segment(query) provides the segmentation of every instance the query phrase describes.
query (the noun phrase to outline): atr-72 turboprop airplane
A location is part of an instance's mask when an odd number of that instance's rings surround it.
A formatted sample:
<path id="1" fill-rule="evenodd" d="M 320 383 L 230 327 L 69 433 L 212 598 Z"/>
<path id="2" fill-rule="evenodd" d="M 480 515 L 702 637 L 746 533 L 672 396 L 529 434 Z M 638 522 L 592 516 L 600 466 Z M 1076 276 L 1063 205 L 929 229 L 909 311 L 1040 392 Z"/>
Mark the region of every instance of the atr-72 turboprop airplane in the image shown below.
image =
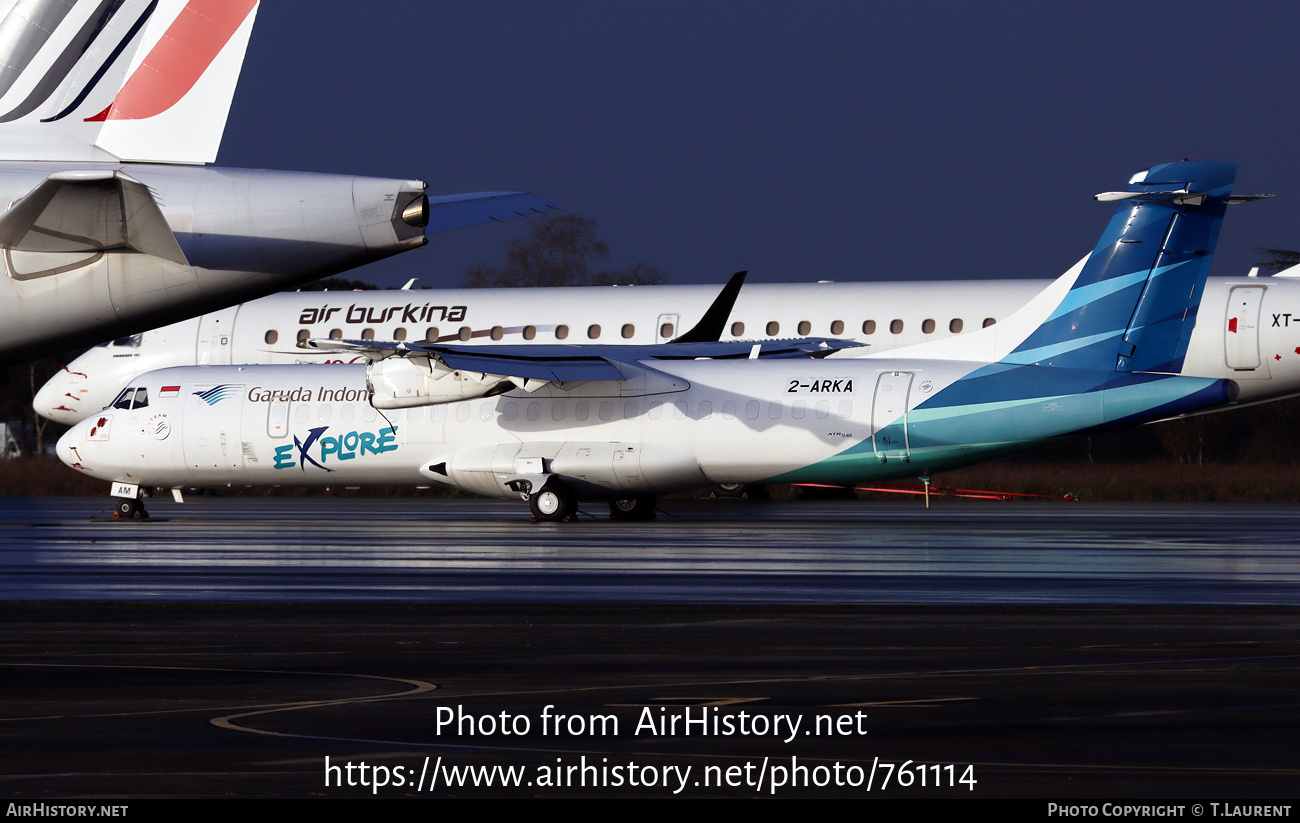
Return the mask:
<path id="1" fill-rule="evenodd" d="M 421 181 L 323 174 L 202 167 L 215 158 L 258 7 L 257 0 L 12 0 L 0 23 L 0 198 L 9 206 L 0 217 L 0 365 L 89 344 L 228 305 L 425 245 L 425 234 L 551 208 L 547 202 L 528 194 L 495 192 L 429 199 Z"/>
<path id="2" fill-rule="evenodd" d="M 931 474 L 1092 432 L 1300 392 L 1300 371 L 1289 365 L 1262 376 L 1258 366 L 1236 369 L 1230 359 L 1242 352 L 1231 342 L 1224 358 L 1193 360 L 1193 330 L 1226 205 L 1248 199 L 1231 195 L 1235 164 L 1183 161 L 1135 174 L 1127 191 L 1097 195 L 1119 207 L 1094 251 L 1003 322 L 967 334 L 856 358 L 844 341 L 715 342 L 726 324 L 712 310 L 693 331 L 661 346 L 463 346 L 412 342 L 315 341 L 377 358 L 370 366 L 269 366 L 176 368 L 146 373 L 123 391 L 118 404 L 71 429 L 58 443 L 59 456 L 71 466 L 112 482 L 123 513 L 133 513 L 145 486 L 443 484 L 487 495 L 525 497 L 539 520 L 565 520 L 582 499 L 609 499 L 613 513 L 636 517 L 652 512 L 654 495 L 720 483 L 813 482 L 842 484 Z M 1258 342 L 1245 326 L 1258 316 L 1259 292 L 1233 293 L 1243 308 L 1227 313 L 1228 332 Z"/>

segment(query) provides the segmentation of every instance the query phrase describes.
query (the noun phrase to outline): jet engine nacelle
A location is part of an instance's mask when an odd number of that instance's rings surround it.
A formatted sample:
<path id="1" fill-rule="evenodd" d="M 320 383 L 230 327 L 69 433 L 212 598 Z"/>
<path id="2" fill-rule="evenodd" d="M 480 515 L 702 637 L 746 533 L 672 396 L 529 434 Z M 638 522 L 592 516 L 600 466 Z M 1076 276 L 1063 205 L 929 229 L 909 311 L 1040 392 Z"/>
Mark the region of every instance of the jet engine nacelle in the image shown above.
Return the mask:
<path id="1" fill-rule="evenodd" d="M 398 409 L 468 400 L 515 388 L 515 382 L 504 376 L 450 369 L 435 359 L 425 356 L 394 357 L 370 363 L 367 368 L 367 387 L 371 391 L 373 407 L 380 409 Z"/>

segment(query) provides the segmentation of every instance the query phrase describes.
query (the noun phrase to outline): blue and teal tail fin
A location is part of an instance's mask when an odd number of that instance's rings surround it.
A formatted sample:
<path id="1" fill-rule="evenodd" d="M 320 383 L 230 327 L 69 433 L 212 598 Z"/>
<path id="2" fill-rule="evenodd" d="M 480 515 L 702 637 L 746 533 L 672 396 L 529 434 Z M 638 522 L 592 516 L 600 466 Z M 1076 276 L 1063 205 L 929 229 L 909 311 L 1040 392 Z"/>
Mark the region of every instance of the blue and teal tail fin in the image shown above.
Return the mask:
<path id="1" fill-rule="evenodd" d="M 1230 163 L 1184 161 L 1155 166 L 1132 177 L 1128 191 L 1098 194 L 1098 201 L 1118 201 L 1116 213 L 1061 304 L 1001 362 L 1123 372 L 1179 372 L 1184 360 L 1227 204 L 1235 201 L 1230 194 L 1238 166 Z"/>

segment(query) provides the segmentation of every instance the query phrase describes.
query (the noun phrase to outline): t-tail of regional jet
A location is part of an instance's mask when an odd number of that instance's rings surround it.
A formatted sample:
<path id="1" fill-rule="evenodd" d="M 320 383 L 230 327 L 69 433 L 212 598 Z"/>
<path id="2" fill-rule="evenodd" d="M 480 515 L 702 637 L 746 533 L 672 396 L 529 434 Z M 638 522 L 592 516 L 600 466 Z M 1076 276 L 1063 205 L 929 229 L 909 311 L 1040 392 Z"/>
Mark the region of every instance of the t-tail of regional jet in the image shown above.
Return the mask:
<path id="1" fill-rule="evenodd" d="M 258 7 L 258 0 L 13 0 L 0 22 L 0 202 L 9 204 L 0 221 L 0 365 L 130 334 L 290 287 L 425 245 L 427 234 L 548 210 L 552 204 L 524 192 L 494 192 L 428 197 L 421 180 L 203 167 L 216 157 Z"/>

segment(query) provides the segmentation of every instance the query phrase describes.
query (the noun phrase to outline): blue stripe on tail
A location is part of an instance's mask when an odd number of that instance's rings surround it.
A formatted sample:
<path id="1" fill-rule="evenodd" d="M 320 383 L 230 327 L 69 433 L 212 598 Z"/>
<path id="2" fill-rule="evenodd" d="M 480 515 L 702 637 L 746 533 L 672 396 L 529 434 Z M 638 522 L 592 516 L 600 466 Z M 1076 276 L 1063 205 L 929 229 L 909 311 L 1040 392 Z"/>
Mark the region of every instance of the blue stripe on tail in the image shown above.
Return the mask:
<path id="1" fill-rule="evenodd" d="M 1181 369 L 1237 167 L 1229 163 L 1183 161 L 1153 167 L 1144 175 L 1137 175 L 1128 190 L 1136 196 L 1122 201 L 1072 288 L 1054 312 L 1005 359 L 1005 363 L 1045 365 L 1104 371 L 1176 372 Z"/>

